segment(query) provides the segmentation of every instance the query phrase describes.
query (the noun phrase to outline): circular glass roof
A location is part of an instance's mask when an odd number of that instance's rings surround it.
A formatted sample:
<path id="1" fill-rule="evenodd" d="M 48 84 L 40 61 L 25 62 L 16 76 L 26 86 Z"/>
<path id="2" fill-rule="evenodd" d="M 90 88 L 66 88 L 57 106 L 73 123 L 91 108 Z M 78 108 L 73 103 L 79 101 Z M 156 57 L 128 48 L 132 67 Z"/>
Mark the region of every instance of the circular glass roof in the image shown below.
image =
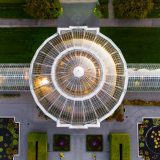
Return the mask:
<path id="1" fill-rule="evenodd" d="M 58 62 L 53 69 L 52 75 L 53 75 L 55 81 L 52 82 L 56 82 L 61 90 L 63 92 L 73 97 L 83 97 L 93 92 L 97 88 L 102 76 L 101 70 L 101 66 L 99 62 L 94 55 L 91 54 L 82 50 L 73 50 L 68 52 L 60 58 Z"/>
<path id="2" fill-rule="evenodd" d="M 117 108 L 121 103 L 126 92 L 128 79 L 126 63 L 121 52 L 115 44 L 108 38 L 99 32 L 99 29 L 95 28 L 79 27 L 72 27 L 68 28 L 64 28 L 58 29 L 58 33 L 55 34 L 47 39 L 38 49 L 32 61 L 30 69 L 30 89 L 37 104 L 44 113 L 52 119 L 56 121 L 58 126 L 66 126 L 74 128 L 84 128 L 94 126 L 99 126 L 101 121 L 110 116 Z"/>

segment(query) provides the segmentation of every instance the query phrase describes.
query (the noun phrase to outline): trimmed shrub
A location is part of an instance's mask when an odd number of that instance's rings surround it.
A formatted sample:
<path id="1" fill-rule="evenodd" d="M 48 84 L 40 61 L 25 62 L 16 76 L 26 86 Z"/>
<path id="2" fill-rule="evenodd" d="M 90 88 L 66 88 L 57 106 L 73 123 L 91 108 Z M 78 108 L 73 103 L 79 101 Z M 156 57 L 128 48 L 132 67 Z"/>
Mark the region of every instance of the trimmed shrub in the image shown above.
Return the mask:
<path id="1" fill-rule="evenodd" d="M 39 157 L 38 160 L 48 160 L 48 145 L 47 141 L 48 143 L 47 134 L 45 133 L 36 132 L 32 132 L 28 134 L 28 160 L 36 160 L 36 153 L 38 154 L 37 156 Z"/>
<path id="2" fill-rule="evenodd" d="M 30 15 L 35 18 L 40 19 L 47 19 L 56 18 L 60 16 L 62 14 L 63 10 L 62 8 L 59 0 L 54 0 L 54 2 L 50 2 L 49 0 L 28 0 L 26 5 L 25 7 L 25 11 Z"/>
<path id="3" fill-rule="evenodd" d="M 96 5 L 96 6 L 93 11 L 95 16 L 99 18 L 107 18 L 108 16 L 108 0 L 99 0 L 97 4 Z"/>
<path id="4" fill-rule="evenodd" d="M 153 7 L 153 3 L 152 0 L 114 0 L 114 8 L 115 14 L 117 18 L 145 18 L 150 11 L 151 11 Z"/>
<path id="5" fill-rule="evenodd" d="M 110 143 L 110 160 L 120 160 L 120 156 L 122 160 L 131 160 L 130 153 L 130 138 L 129 134 L 125 133 L 110 133 L 109 137 Z M 121 145 L 121 150 L 120 148 Z"/>

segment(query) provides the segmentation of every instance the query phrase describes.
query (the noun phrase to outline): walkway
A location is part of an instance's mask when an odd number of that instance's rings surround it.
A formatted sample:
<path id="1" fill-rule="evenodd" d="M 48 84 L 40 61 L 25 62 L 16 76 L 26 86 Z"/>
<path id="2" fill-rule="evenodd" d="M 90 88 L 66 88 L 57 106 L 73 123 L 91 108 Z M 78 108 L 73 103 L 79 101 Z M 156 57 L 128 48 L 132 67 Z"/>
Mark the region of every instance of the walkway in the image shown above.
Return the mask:
<path id="1" fill-rule="evenodd" d="M 57 21 L 55 20 L 43 20 L 27 19 L 0 19 L 0 26 L 1 28 L 6 27 L 54 27 L 52 26 L 56 27 L 57 25 Z"/>
<path id="2" fill-rule="evenodd" d="M 19 20 L 21 19 L 0 19 L 0 28 L 9 27 L 58 27 L 67 27 L 71 25 L 77 25 L 75 26 L 81 25 L 85 25 L 91 27 L 99 27 L 97 26 L 106 27 L 160 27 L 160 18 L 152 19 L 130 20 L 126 19 L 120 20 L 122 19 L 100 19 L 99 21 L 92 15 L 84 17 L 85 11 L 83 15 L 82 14 L 78 14 L 80 12 L 77 12 L 77 14 L 74 14 L 71 17 L 69 13 L 65 16 L 60 18 L 57 22 L 57 20 L 41 20 L 25 19 Z M 76 12 L 76 9 L 75 10 Z"/>
<path id="3" fill-rule="evenodd" d="M 114 19 L 114 13 L 113 0 L 109 0 L 108 7 L 108 14 L 109 18 L 108 16 L 109 19 Z"/>
<path id="4" fill-rule="evenodd" d="M 100 19 L 100 26 L 103 27 L 160 27 L 160 18 L 154 18 L 152 19 L 139 19 L 141 20 L 135 19 Z"/>
<path id="5" fill-rule="evenodd" d="M 63 27 L 67 27 L 72 25 L 73 26 L 84 26 L 95 27 L 99 27 L 99 21 L 93 14 L 93 10 L 96 4 L 95 2 L 93 3 L 73 3 L 67 4 L 69 3 L 63 3 L 62 6 L 64 10 L 64 12 L 62 16 L 60 17 L 59 18 L 57 22 L 58 26 Z"/>

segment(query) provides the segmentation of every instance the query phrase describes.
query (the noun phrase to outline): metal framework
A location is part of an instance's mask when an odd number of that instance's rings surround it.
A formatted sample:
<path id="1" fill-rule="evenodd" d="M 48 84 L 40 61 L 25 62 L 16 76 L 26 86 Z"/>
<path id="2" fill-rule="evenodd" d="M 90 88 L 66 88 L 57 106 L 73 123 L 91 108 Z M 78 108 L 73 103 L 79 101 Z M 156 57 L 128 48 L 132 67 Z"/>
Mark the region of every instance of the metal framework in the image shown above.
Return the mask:
<path id="1" fill-rule="evenodd" d="M 127 92 L 144 92 L 148 91 L 153 92 L 160 92 L 160 64 L 139 64 L 133 63 L 135 64 L 127 64 L 128 72 L 128 83 Z M 29 72 L 30 64 L 0 64 L 0 92 L 20 91 L 30 91 L 29 82 Z"/>
<path id="2" fill-rule="evenodd" d="M 0 64 L 0 92 L 15 91 L 28 91 L 29 89 L 29 64 Z"/>
<path id="3" fill-rule="evenodd" d="M 121 103 L 126 92 L 128 80 L 127 71 L 127 66 L 122 54 L 118 47 L 110 39 L 99 32 L 99 28 L 77 27 L 72 27 L 68 28 L 59 28 L 57 33 L 47 39 L 38 49 L 31 63 L 30 70 L 30 88 L 35 101 L 45 114 L 57 122 L 58 126 L 67 126 L 71 128 L 86 128 L 91 126 L 95 127 L 100 125 L 100 122 L 110 116 L 117 108 Z"/>
<path id="4" fill-rule="evenodd" d="M 130 92 L 148 92 L 146 91 L 155 92 L 159 92 L 160 90 L 160 64 L 129 64 L 127 65 L 128 67 L 128 86 L 127 91 Z"/>
<path id="5" fill-rule="evenodd" d="M 119 48 L 107 37 L 101 34 L 98 28 L 76 27 L 72 27 L 68 28 L 59 28 L 57 33 L 50 37 L 39 47 L 30 65 L 30 64 L 0 64 L 0 92 L 19 91 L 27 91 L 31 90 L 33 96 L 40 109 L 49 117 L 57 122 L 57 126 L 66 126 L 72 128 L 83 128 L 100 126 L 100 122 L 111 115 L 121 103 L 125 95 L 126 91 L 131 92 L 160 91 L 160 64 L 129 64 L 127 65 Z"/>

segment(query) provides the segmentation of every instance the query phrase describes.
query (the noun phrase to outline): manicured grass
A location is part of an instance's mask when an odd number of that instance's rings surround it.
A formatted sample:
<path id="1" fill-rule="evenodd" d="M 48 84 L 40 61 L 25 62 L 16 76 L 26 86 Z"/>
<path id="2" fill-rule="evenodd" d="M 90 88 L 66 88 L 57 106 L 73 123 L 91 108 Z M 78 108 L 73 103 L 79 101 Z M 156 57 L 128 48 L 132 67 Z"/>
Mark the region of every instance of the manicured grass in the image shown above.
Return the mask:
<path id="1" fill-rule="evenodd" d="M 36 132 L 32 132 L 28 134 L 28 160 L 36 160 L 36 157 L 38 157 L 38 160 L 47 160 L 48 158 L 48 148 L 47 150 L 48 143 L 47 134 L 45 133 Z"/>
<path id="2" fill-rule="evenodd" d="M 101 28 L 101 32 L 112 39 L 118 46 L 121 50 L 128 64 L 129 63 L 160 63 L 160 28 L 110 28 L 104 27 L 106 28 Z M 56 28 L 1 28 L 0 31 L 0 63 L 30 63 L 31 60 L 36 50 L 44 40 L 56 32 Z"/>
<path id="3" fill-rule="evenodd" d="M 0 18 L 32 18 L 31 16 L 27 14 L 24 10 L 24 4 L 8 4 L 10 3 L 6 4 L 1 4 L 0 2 Z"/>
<path id="4" fill-rule="evenodd" d="M 119 159 L 126 160 L 131 160 L 130 155 L 130 139 L 129 134 L 125 133 L 112 133 L 109 135 L 110 145 L 110 160 L 121 160 Z"/>
<path id="5" fill-rule="evenodd" d="M 0 3 L 26 3 L 26 0 L 0 0 Z"/>
<path id="6" fill-rule="evenodd" d="M 56 28 L 1 28 L 0 31 L 0 63 L 30 63 L 35 52 L 42 42 L 47 38 L 56 32 Z"/>
<path id="7" fill-rule="evenodd" d="M 105 27 L 104 29 L 102 26 L 101 31 L 101 32 L 112 39 L 117 45 L 121 50 L 125 58 L 127 63 L 160 63 L 160 28 L 109 28 Z"/>

